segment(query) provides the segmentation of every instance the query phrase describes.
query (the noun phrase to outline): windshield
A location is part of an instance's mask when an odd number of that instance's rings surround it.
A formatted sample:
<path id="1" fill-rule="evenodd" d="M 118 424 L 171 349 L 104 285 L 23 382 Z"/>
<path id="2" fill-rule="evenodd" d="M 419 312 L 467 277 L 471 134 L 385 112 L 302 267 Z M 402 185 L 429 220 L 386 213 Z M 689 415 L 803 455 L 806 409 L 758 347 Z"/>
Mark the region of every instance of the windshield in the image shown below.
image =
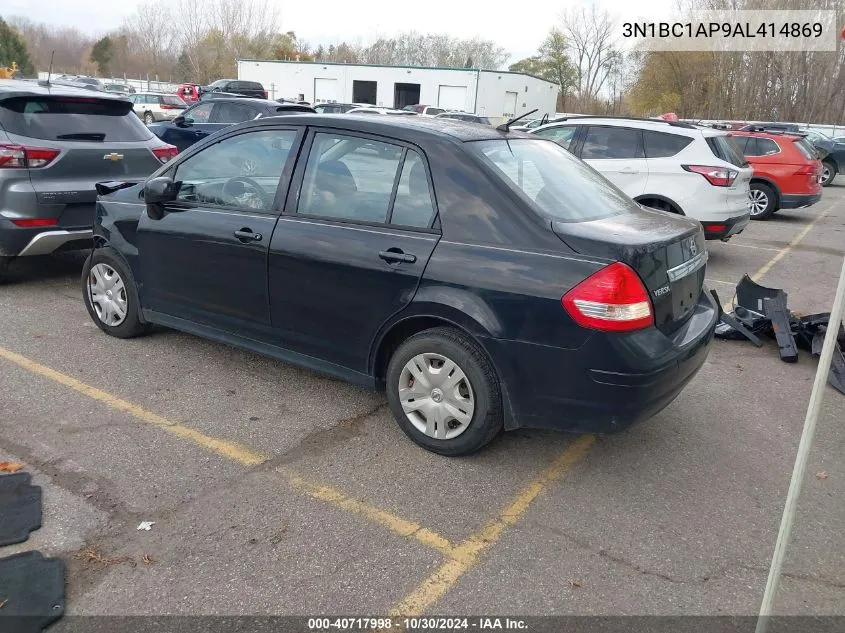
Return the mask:
<path id="1" fill-rule="evenodd" d="M 629 197 L 599 173 L 555 143 L 544 139 L 501 140 L 473 141 L 466 143 L 471 151 L 503 177 L 510 187 L 529 200 L 532 205 L 543 214 L 559 221 L 585 221 L 616 215 L 630 211 L 636 205 Z"/>
<path id="2" fill-rule="evenodd" d="M 811 160 L 817 158 L 817 153 L 815 149 L 810 142 L 805 139 L 798 139 L 794 141 L 794 144 L 799 150 L 804 157 Z"/>

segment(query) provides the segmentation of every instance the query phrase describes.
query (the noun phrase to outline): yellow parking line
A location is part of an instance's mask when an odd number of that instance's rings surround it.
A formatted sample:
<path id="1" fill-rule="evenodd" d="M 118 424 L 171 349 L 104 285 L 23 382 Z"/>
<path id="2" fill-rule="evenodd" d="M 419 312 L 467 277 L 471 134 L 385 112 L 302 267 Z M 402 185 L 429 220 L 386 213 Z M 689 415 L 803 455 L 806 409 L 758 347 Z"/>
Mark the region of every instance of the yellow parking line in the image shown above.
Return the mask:
<path id="1" fill-rule="evenodd" d="M 768 273 L 773 266 L 790 252 L 795 246 L 801 242 L 817 223 L 826 217 L 832 206 L 820 214 L 792 239 L 789 244 L 781 249 L 753 275 L 751 277 L 752 281 L 759 282 L 762 277 Z"/>
<path id="2" fill-rule="evenodd" d="M 582 435 L 560 455 L 542 472 L 508 505 L 499 512 L 498 516 L 454 548 L 451 557 L 389 611 L 388 615 L 393 617 L 404 616 L 410 617 L 422 615 L 456 585 L 460 578 L 476 564 L 481 553 L 499 541 L 506 527 L 514 525 L 520 521 L 534 500 L 551 484 L 565 477 L 578 462 L 582 460 L 595 442 L 595 435 Z"/>
<path id="3" fill-rule="evenodd" d="M 372 522 L 377 523 L 406 538 L 410 538 L 438 551 L 448 557 L 452 556 L 455 548 L 447 539 L 415 522 L 404 519 L 388 511 L 349 497 L 329 487 L 307 481 L 296 474 L 289 474 L 289 481 L 291 486 L 314 498 L 331 504 L 367 518 Z"/>
<path id="4" fill-rule="evenodd" d="M 269 457 L 252 450 L 242 444 L 207 435 L 199 431 L 168 419 L 133 403 L 129 402 L 27 358 L 20 354 L 0 347 L 0 356 L 35 374 L 39 375 L 71 388 L 110 407 L 128 413 L 140 421 L 153 425 L 232 461 L 248 466 L 256 466 L 267 461 Z M 451 557 L 454 547 L 449 541 L 433 531 L 379 508 L 351 498 L 325 485 L 310 482 L 289 470 L 286 474 L 291 487 L 310 496 L 359 515 L 385 527 L 401 535 L 415 540 L 447 556 Z"/>

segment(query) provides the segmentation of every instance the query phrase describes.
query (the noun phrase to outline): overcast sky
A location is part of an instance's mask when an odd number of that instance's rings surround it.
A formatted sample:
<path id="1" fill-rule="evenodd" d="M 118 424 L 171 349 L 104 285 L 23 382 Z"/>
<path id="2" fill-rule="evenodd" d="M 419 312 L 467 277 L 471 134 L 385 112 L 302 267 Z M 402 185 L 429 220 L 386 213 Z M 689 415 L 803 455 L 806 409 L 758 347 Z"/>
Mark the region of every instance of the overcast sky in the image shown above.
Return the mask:
<path id="1" fill-rule="evenodd" d="M 533 54 L 563 8 L 580 5 L 581 0 L 560 0 L 542 7 L 542 3 L 510 3 L 513 8 L 506 12 L 491 10 L 490 3 L 462 0 L 319 0 L 314 2 L 297 0 L 270 0 L 280 7 L 280 27 L 282 31 L 294 30 L 300 38 L 313 45 L 330 43 L 343 40 L 367 43 L 380 35 L 389 35 L 413 29 L 425 33 L 445 32 L 455 36 L 467 38 L 475 36 L 495 40 L 511 54 L 510 63 Z M 120 25 L 123 19 L 134 12 L 141 0 L 2 0 L 0 12 L 5 16 L 19 15 L 50 24 L 73 26 L 93 35 L 100 35 Z M 640 19 L 656 20 L 668 16 L 673 0 L 650 0 L 638 3 L 631 0 L 599 0 L 599 4 L 616 16 L 618 23 Z"/>

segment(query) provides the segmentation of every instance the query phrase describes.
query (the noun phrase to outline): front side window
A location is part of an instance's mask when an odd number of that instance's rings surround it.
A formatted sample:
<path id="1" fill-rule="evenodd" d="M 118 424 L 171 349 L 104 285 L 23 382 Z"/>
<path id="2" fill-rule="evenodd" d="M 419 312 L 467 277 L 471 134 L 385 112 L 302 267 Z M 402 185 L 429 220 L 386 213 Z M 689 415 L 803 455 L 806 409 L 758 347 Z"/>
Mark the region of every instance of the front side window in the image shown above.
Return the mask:
<path id="1" fill-rule="evenodd" d="M 386 222 L 391 197 L 402 154 L 402 147 L 368 139 L 331 133 L 316 133 L 306 166 L 297 211 L 304 214 L 366 222 Z"/>
<path id="2" fill-rule="evenodd" d="M 178 165 L 174 178 L 181 185 L 176 200 L 204 205 L 231 207 L 246 210 L 268 211 L 272 209 L 277 188 L 297 133 L 292 130 L 264 130 L 249 132 L 225 139 L 204 149 Z"/>
<path id="3" fill-rule="evenodd" d="M 639 144 L 640 130 L 629 128 L 610 126 L 590 126 L 585 137 L 581 158 L 586 159 L 633 159 L 642 157 L 639 151 Z"/>
<path id="4" fill-rule="evenodd" d="M 190 121 L 194 123 L 208 123 L 210 119 L 214 106 L 212 103 L 203 103 L 186 110 L 184 116 L 186 121 Z"/>
<path id="5" fill-rule="evenodd" d="M 572 222 L 597 219 L 631 211 L 636 206 L 629 197 L 590 166 L 575 157 L 556 143 L 541 139 L 494 140 L 469 142 L 465 145 L 484 162 L 491 166 L 507 185 L 527 200 L 534 209 L 556 220 Z"/>
<path id="6" fill-rule="evenodd" d="M 570 149 L 571 142 L 575 136 L 577 130 L 577 126 L 560 126 L 538 130 L 534 134 L 542 138 L 548 138 L 558 143 L 566 149 Z"/>

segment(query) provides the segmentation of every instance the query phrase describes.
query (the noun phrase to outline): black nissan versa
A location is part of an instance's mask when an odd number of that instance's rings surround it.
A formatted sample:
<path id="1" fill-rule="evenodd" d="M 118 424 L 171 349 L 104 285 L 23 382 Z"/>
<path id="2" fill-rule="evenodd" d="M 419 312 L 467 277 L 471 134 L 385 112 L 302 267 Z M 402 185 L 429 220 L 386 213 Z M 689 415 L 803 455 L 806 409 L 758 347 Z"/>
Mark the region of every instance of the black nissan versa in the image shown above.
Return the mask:
<path id="1" fill-rule="evenodd" d="M 703 286 L 706 256 L 701 226 L 695 221 L 640 207 L 591 168 L 553 142 L 491 127 L 425 117 L 361 117 L 342 115 L 292 115 L 241 123 L 195 145 L 141 183 L 100 183 L 94 249 L 83 271 L 83 292 L 88 311 L 101 330 L 118 337 L 133 337 L 158 324 L 242 347 L 385 391 L 401 429 L 424 448 L 448 456 L 478 451 L 501 430 L 527 426 L 611 433 L 654 415 L 673 400 L 704 362 L 717 320 L 716 306 Z"/>

